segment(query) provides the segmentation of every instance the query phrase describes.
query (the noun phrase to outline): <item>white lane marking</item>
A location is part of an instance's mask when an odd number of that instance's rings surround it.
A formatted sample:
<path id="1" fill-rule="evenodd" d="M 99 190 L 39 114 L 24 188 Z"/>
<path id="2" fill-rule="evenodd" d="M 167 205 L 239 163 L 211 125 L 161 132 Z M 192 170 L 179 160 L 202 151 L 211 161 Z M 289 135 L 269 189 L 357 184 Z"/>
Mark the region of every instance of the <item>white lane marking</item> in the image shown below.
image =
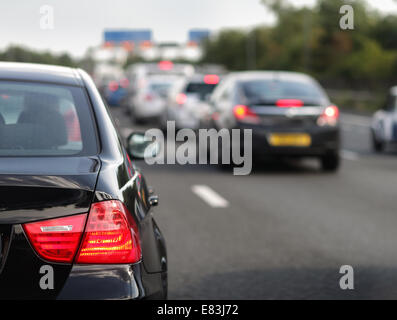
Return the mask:
<path id="1" fill-rule="evenodd" d="M 346 150 L 341 150 L 341 157 L 344 159 L 348 160 L 355 161 L 359 160 L 359 157 L 358 153 L 352 151 Z"/>
<path id="2" fill-rule="evenodd" d="M 229 206 L 229 202 L 209 187 L 205 185 L 193 185 L 191 188 L 193 192 L 194 193 L 212 207 L 217 208 L 225 208 Z"/>

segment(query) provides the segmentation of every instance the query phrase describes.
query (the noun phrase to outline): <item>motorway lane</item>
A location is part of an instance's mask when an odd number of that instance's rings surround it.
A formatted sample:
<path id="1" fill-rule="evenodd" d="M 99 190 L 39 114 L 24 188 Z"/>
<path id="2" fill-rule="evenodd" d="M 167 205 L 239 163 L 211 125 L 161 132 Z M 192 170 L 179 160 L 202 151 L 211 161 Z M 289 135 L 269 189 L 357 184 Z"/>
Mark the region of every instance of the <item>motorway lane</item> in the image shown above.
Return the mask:
<path id="1" fill-rule="evenodd" d="M 276 163 L 267 163 L 255 168 L 250 176 L 233 176 L 231 172 L 221 171 L 215 166 L 204 165 L 188 166 L 175 165 L 149 166 L 143 162 L 139 163 L 150 185 L 154 186 L 160 197 L 160 204 L 155 213 L 158 222 L 167 240 L 169 259 L 169 293 L 171 299 L 262 299 L 397 298 L 397 234 L 395 230 L 397 223 L 396 199 L 397 159 L 393 152 L 383 155 L 372 154 L 369 146 L 368 119 L 343 114 L 342 120 L 343 154 L 344 160 L 341 170 L 336 174 L 326 174 L 321 172 L 316 161 Z M 339 287 L 339 267 L 346 264 L 353 266 L 355 271 L 355 291 L 342 291 Z M 227 206 L 213 207 L 194 192 L 196 185 L 207 187 L 227 202 Z M 118 109 L 112 109 L 113 113 L 125 136 L 134 127 L 126 116 Z"/>

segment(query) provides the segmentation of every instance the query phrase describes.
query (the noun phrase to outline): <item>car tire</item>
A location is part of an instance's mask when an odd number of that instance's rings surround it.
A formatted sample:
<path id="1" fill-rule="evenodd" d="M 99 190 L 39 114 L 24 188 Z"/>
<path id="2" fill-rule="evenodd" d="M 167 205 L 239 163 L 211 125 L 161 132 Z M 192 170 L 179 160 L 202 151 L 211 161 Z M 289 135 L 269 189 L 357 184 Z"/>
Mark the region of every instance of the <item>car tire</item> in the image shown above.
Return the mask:
<path id="1" fill-rule="evenodd" d="M 335 154 L 327 154 L 323 156 L 320 158 L 322 170 L 326 172 L 335 172 L 339 169 L 340 163 L 340 159 L 339 154 L 333 153 Z"/>
<path id="2" fill-rule="evenodd" d="M 378 140 L 374 131 L 372 131 L 372 145 L 373 149 L 376 153 L 380 153 L 383 152 L 384 148 L 384 142 Z"/>

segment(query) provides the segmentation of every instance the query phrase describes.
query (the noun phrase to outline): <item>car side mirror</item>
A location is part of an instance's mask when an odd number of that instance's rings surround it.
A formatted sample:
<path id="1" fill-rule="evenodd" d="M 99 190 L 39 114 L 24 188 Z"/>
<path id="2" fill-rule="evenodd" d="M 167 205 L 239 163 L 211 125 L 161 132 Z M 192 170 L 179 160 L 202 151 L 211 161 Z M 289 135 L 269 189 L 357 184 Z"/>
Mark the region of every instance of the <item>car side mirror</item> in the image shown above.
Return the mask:
<path id="1" fill-rule="evenodd" d="M 132 132 L 127 139 L 127 151 L 130 157 L 134 159 L 142 159 L 150 157 L 155 158 L 159 153 L 160 147 L 159 143 L 155 141 L 147 140 L 144 133 L 138 132 Z"/>

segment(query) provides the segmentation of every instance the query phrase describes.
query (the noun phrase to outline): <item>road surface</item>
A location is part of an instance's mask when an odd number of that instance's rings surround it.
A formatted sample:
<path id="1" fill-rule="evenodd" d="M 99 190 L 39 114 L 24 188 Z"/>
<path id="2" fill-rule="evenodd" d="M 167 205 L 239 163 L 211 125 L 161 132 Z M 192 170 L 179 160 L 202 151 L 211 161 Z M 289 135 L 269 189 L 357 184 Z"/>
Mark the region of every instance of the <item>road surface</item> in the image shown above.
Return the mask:
<path id="1" fill-rule="evenodd" d="M 369 130 L 369 117 L 342 114 L 343 161 L 341 169 L 337 174 L 322 173 L 316 161 L 310 160 L 302 162 L 270 163 L 255 168 L 250 176 L 233 176 L 231 172 L 219 170 L 216 166 L 204 165 L 165 165 L 149 166 L 142 162 L 137 163 L 160 197 L 160 204 L 154 213 L 167 241 L 169 260 L 169 295 L 171 299 L 366 299 L 397 298 L 397 154 L 391 151 L 383 155 L 377 155 L 371 152 Z M 342 265 L 351 265 L 354 270 L 354 290 L 340 290 L 339 281 L 342 276 L 339 272 Z M 124 136 L 136 128 L 120 109 L 111 110 Z"/>

